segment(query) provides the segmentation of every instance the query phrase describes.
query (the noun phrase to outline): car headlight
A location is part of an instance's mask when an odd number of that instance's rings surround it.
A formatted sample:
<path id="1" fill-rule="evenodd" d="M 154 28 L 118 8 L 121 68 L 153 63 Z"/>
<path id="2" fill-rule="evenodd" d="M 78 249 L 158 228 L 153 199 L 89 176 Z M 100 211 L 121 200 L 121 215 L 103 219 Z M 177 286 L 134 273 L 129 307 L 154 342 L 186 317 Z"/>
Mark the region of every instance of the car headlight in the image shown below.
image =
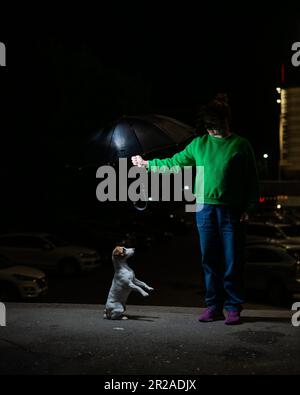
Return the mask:
<path id="1" fill-rule="evenodd" d="M 35 281 L 36 279 L 37 278 L 29 276 L 18 274 L 14 274 L 13 277 L 21 281 Z"/>

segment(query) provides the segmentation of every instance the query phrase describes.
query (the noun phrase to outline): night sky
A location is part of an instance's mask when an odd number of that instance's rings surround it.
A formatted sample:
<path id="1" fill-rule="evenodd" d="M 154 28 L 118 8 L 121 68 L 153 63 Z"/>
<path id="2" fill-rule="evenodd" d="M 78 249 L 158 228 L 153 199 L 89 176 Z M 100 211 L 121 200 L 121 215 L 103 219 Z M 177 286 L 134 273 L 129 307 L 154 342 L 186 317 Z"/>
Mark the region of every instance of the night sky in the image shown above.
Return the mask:
<path id="1" fill-rule="evenodd" d="M 300 83 L 299 77 L 300 71 L 290 65 L 292 43 L 300 40 L 300 15 L 295 6 L 288 10 L 273 6 L 272 10 L 248 9 L 244 6 L 239 9 L 220 8 L 217 4 L 209 10 L 202 7 L 164 7 L 148 3 L 137 7 L 119 6 L 109 11 L 100 9 L 92 16 L 75 19 L 71 14 L 68 18 L 60 17 L 60 24 L 55 18 L 45 23 L 41 18 L 8 24 L 5 14 L 1 14 L 0 40 L 7 44 L 7 68 L 0 68 L 0 79 L 4 101 L 1 113 L 2 150 L 1 161 L 1 173 L 6 179 L 14 177 L 26 188 L 25 179 L 47 183 L 45 177 L 75 159 L 91 134 L 109 122 L 123 115 L 158 113 L 171 116 L 195 126 L 198 110 L 218 91 L 227 91 L 232 104 L 233 130 L 251 140 L 258 158 L 265 152 L 269 152 L 274 172 L 277 167 L 278 147 L 278 110 L 276 86 L 280 85 L 280 71 L 282 62 L 287 66 L 287 82 L 291 84 Z"/>

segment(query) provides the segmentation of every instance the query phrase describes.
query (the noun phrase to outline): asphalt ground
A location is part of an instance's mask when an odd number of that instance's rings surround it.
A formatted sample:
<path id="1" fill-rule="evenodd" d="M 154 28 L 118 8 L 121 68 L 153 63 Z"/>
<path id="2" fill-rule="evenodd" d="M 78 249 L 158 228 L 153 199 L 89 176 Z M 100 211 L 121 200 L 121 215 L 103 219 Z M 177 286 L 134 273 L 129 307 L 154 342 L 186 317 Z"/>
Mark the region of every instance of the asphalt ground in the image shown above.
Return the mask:
<path id="1" fill-rule="evenodd" d="M 197 316 L 202 310 L 198 308 L 158 306 L 128 306 L 128 320 L 116 321 L 103 319 L 103 305 L 45 304 L 7 304 L 7 327 L 0 327 L 0 374 L 93 375 L 157 375 L 188 375 L 275 374 L 300 374 L 300 327 L 294 327 L 291 323 L 291 312 L 287 310 L 243 310 L 243 324 L 236 326 L 226 326 L 223 321 L 208 323 L 197 322 Z"/>

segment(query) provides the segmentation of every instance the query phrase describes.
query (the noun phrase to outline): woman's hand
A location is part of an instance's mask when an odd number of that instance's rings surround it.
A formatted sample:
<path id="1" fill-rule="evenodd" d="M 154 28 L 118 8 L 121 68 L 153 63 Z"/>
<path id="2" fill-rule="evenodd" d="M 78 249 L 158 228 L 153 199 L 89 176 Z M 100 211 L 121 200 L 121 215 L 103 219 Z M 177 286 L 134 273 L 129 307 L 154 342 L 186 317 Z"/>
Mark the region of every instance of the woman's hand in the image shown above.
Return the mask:
<path id="1" fill-rule="evenodd" d="M 131 158 L 133 165 L 140 167 L 148 167 L 148 161 L 146 161 L 139 155 L 135 156 L 132 156 Z"/>

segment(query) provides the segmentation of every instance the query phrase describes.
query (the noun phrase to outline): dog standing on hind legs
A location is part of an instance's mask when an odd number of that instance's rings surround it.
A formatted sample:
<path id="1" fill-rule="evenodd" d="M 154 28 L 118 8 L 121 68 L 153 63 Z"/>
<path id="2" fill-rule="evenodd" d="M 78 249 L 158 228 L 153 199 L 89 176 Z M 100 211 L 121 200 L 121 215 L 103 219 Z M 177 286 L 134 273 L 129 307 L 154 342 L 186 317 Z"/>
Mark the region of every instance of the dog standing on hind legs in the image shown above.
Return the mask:
<path id="1" fill-rule="evenodd" d="M 122 246 L 118 246 L 113 250 L 112 257 L 115 272 L 105 307 L 104 314 L 104 318 L 117 320 L 118 319 L 127 319 L 124 313 L 126 309 L 126 304 L 128 297 L 132 291 L 138 292 L 145 297 L 149 295 L 148 292 L 154 289 L 136 278 L 134 272 L 127 263 L 128 258 L 134 255 L 135 249 L 133 248 L 126 248 Z"/>

